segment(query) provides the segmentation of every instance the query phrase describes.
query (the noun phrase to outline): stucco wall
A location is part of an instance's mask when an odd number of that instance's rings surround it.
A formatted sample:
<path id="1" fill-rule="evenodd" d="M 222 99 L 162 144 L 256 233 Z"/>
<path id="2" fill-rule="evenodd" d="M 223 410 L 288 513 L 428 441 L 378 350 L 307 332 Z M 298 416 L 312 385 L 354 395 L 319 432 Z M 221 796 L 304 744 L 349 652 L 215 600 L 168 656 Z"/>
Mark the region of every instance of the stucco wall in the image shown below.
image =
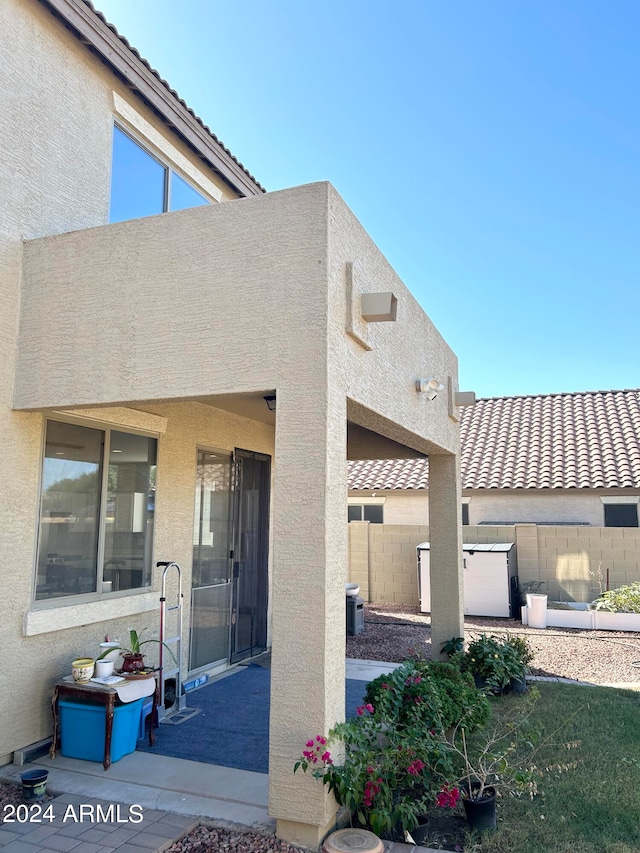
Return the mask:
<path id="1" fill-rule="evenodd" d="M 42 415 L 11 411 L 12 402 L 22 267 L 22 240 L 103 224 L 108 220 L 112 123 L 112 91 L 142 110 L 129 91 L 36 0 L 9 0 L 0 4 L 0 40 L 4 59 L 0 64 L 0 196 L 2 200 L 0 226 L 0 464 L 3 486 L 0 502 L 3 554 L 0 563 L 0 587 L 4 596 L 3 618 L 0 622 L 0 643 L 5 651 L 4 675 L 12 684 L 25 683 L 20 699 L 13 699 L 11 718 L 3 710 L 0 728 L 0 760 L 16 744 L 24 744 L 49 728 L 48 714 L 43 703 L 42 682 L 51 682 L 59 663 L 73 652 L 67 639 L 29 637 L 20 642 L 23 615 L 30 602 L 37 515 L 37 497 Z M 150 112 L 145 118 L 195 166 L 203 167 L 191 151 L 170 134 Z M 61 331 L 54 328 L 47 331 L 47 347 L 54 348 Z M 25 660 L 40 676 L 32 681 L 24 678 Z M 218 184 L 225 197 L 231 193 L 211 171 L 207 177 Z M 78 631 L 77 643 L 88 641 L 89 631 Z"/>
<path id="2" fill-rule="evenodd" d="M 349 399 L 348 416 L 362 426 L 424 452 L 457 452 L 458 422 L 449 417 L 447 392 L 430 402 L 415 390 L 415 381 L 428 365 L 433 374 L 457 382 L 457 359 L 330 184 L 318 183 L 261 196 L 36 240 L 25 244 L 19 353 L 15 387 L 15 408 L 121 403 L 136 399 L 180 398 L 275 389 L 282 395 L 306 383 L 320 390 L 324 385 Z M 346 333 L 347 267 L 354 257 L 367 291 L 393 291 L 398 298 L 397 322 L 370 324 L 370 350 L 363 349 Z M 52 327 L 61 331 L 54 349 L 48 341 Z M 82 363 L 82 372 L 68 369 Z"/>
<path id="3" fill-rule="evenodd" d="M 324 383 L 327 303 L 326 278 L 326 185 L 319 184 L 264 196 L 177 212 L 35 241 L 25 246 L 20 356 L 16 373 L 16 407 L 101 404 L 143 399 L 179 398 L 295 387 L 301 382 Z M 46 339 L 52 327 L 61 330 L 60 342 L 52 353 Z M 82 363 L 82 372 L 67 369 Z"/>
<path id="4" fill-rule="evenodd" d="M 640 529 L 591 527 L 519 525 L 499 526 L 463 526 L 463 539 L 465 543 L 515 542 L 519 582 L 542 582 L 541 590 L 553 600 L 570 601 L 591 601 L 600 594 L 600 584 L 613 588 L 640 580 Z M 429 526 L 385 524 L 381 525 L 364 522 L 352 522 L 348 525 L 350 544 L 350 579 L 361 584 L 361 595 L 373 602 L 418 605 L 416 546 L 429 538 Z"/>
<path id="5" fill-rule="evenodd" d="M 384 523 L 398 525 L 413 525 L 428 524 L 429 503 L 427 490 L 405 491 L 392 491 L 360 492 L 353 490 L 349 492 L 349 503 L 358 504 L 359 498 L 365 500 L 365 495 L 374 494 L 377 499 L 383 499 L 383 517 Z"/>
<path id="6" fill-rule="evenodd" d="M 640 492 L 632 489 L 604 490 L 553 490 L 517 491 L 499 490 L 483 492 L 462 491 L 469 508 L 469 524 L 474 525 L 504 522 L 508 524 L 529 523 L 588 525 L 598 527 L 604 526 L 604 505 L 600 496 L 611 496 L 635 498 Z M 428 490 L 376 490 L 375 496 L 384 498 L 384 521 L 391 524 L 415 524 L 428 523 Z M 367 497 L 375 492 L 365 490 L 351 490 L 348 497 L 356 502 L 359 497 Z"/>
<path id="7" fill-rule="evenodd" d="M 585 524 L 598 527 L 604 525 L 604 506 L 599 495 L 623 495 L 635 497 L 640 493 L 636 490 L 608 490 L 600 492 L 582 490 L 522 491 L 497 490 L 484 492 L 462 492 L 469 497 L 469 520 L 472 525 L 488 522 L 566 524 Z"/>
<path id="8" fill-rule="evenodd" d="M 415 383 L 426 371 L 447 386 L 448 376 L 457 390 L 457 359 L 428 316 L 359 223 L 335 189 L 331 187 L 329 193 L 329 222 L 330 354 L 350 402 L 349 413 L 352 420 L 364 427 L 422 452 L 458 452 L 459 434 L 457 421 L 449 417 L 448 397 L 446 389 L 432 402 L 416 392 Z M 392 291 L 398 298 L 396 322 L 357 323 L 361 293 Z M 371 348 L 367 350 L 351 335 L 345 333 L 345 317 L 353 316 L 356 331 L 363 331 Z M 351 301 L 345 282 L 345 266 L 349 261 L 353 264 Z"/>

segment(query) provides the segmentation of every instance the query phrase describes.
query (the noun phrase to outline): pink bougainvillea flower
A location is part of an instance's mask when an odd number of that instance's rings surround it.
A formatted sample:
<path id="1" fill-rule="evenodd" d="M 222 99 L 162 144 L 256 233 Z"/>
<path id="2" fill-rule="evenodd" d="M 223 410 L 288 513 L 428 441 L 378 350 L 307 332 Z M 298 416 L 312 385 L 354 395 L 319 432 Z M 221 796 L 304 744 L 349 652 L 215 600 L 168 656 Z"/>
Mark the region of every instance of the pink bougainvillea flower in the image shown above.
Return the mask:
<path id="1" fill-rule="evenodd" d="M 457 787 L 449 788 L 448 786 L 444 785 L 436 796 L 436 806 L 443 808 L 455 808 L 458 802 L 461 793 Z"/>
<path id="2" fill-rule="evenodd" d="M 306 746 L 309 747 L 313 747 L 314 745 L 314 741 L 312 740 L 310 740 L 306 742 Z"/>

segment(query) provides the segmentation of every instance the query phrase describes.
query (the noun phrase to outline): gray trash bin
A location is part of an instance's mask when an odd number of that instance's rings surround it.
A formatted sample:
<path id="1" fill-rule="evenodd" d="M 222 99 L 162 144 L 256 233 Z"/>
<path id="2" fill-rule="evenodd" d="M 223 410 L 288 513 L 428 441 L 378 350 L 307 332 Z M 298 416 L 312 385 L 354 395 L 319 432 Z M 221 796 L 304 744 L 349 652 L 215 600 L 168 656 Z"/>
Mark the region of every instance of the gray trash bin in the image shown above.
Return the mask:
<path id="1" fill-rule="evenodd" d="M 346 603 L 346 628 L 348 637 L 360 634 L 364 629 L 364 599 L 360 597 L 347 596 Z"/>

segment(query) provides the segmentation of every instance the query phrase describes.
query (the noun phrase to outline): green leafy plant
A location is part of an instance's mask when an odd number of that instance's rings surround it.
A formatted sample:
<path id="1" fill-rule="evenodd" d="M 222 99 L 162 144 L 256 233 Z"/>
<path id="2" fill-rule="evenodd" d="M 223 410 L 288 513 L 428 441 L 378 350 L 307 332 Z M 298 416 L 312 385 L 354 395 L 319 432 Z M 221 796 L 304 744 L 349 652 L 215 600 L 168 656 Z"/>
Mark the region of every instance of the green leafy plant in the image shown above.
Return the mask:
<path id="1" fill-rule="evenodd" d="M 596 610 L 601 610 L 613 612 L 636 613 L 640 613 L 640 582 L 635 582 L 605 592 L 592 603 L 592 608 Z"/>
<path id="2" fill-rule="evenodd" d="M 452 663 L 410 659 L 391 673 L 377 678 L 367 685 L 365 700 L 376 708 L 376 715 L 401 726 L 422 725 L 429 729 L 446 731 L 464 717 L 470 730 L 477 728 L 485 723 L 489 715 L 489 705 L 486 697 L 478 697 L 478 691 L 469 672 L 463 672 Z"/>
<path id="3" fill-rule="evenodd" d="M 131 655 L 139 655 L 143 654 L 142 647 L 149 643 L 161 644 L 161 640 L 154 638 L 141 639 L 145 629 L 138 633 L 137 629 L 130 629 L 129 634 L 129 646 L 110 647 L 100 654 L 97 660 L 101 660 L 114 651 L 118 650 L 122 652 L 124 656 Z M 162 642 L 162 646 L 168 650 L 176 664 L 177 662 L 172 650 L 166 643 Z"/>
<path id="4" fill-rule="evenodd" d="M 535 655 L 534 651 L 526 637 L 519 635 L 509 635 L 506 640 L 506 644 L 513 648 L 522 666 L 527 670 L 529 665 L 533 659 Z"/>
<path id="5" fill-rule="evenodd" d="M 357 822 L 381 836 L 402 838 L 406 830 L 410 830 L 418 824 L 418 819 L 446 788 L 442 780 L 450 778 L 453 772 L 452 753 L 445 741 L 423 725 L 397 725 L 379 716 L 369 702 L 357 710 L 359 716 L 338 725 L 325 737 L 318 735 L 308 741 L 300 759 L 294 764 L 294 772 L 311 770 L 313 776 L 329 787 L 339 804 L 347 807 Z"/>
<path id="6" fill-rule="evenodd" d="M 511 679 L 522 679 L 526 673 L 527 663 L 533 658 L 533 652 L 524 638 L 509 637 L 499 638 L 483 634 L 470 643 L 466 653 L 456 656 L 455 660 L 463 671 L 470 671 L 478 683 L 483 682 L 485 688 L 496 693 L 502 692 L 509 686 Z"/>
<path id="7" fill-rule="evenodd" d="M 441 651 L 450 658 L 457 653 L 464 652 L 464 637 L 455 637 L 447 641 L 446 641 L 441 644 Z"/>

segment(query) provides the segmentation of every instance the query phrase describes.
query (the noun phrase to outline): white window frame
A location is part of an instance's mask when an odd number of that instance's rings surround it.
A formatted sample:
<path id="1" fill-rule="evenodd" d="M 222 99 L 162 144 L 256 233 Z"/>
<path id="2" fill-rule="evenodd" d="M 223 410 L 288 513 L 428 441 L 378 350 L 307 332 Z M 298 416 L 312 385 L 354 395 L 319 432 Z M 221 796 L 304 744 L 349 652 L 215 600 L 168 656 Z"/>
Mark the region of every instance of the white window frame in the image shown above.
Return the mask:
<path id="1" fill-rule="evenodd" d="M 349 497 L 348 500 L 348 506 L 382 505 L 384 505 L 386 498 L 374 497 L 353 498 Z M 384 522 L 384 511 L 383 513 L 383 524 Z"/>
<path id="2" fill-rule="evenodd" d="M 211 203 L 220 202 L 223 198 L 223 191 L 197 168 L 150 123 L 145 119 L 116 92 L 112 92 L 114 119 L 114 125 L 131 137 L 133 141 L 168 170 L 173 171 L 200 193 Z M 170 204 L 170 191 L 171 177 L 169 173 L 166 177 L 165 200 L 168 211 Z"/>

